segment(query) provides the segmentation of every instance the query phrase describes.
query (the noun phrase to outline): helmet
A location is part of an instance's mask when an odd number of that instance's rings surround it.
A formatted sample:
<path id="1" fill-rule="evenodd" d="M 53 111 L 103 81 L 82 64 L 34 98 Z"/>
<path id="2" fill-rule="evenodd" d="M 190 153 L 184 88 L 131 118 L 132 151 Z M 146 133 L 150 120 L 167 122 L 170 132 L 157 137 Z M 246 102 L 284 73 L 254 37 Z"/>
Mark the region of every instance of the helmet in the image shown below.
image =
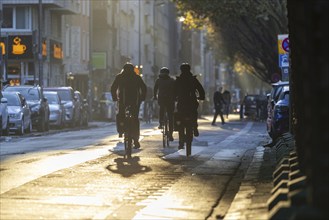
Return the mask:
<path id="1" fill-rule="evenodd" d="M 167 67 L 163 67 L 160 69 L 160 73 L 164 73 L 169 74 L 170 71 L 169 70 Z"/>
<path id="2" fill-rule="evenodd" d="M 134 71 L 134 67 L 132 63 L 127 62 L 124 66 L 123 69 L 124 71 L 128 71 L 129 72 Z"/>
<path id="3" fill-rule="evenodd" d="M 191 69 L 189 64 L 187 63 L 182 63 L 180 67 L 180 70 L 183 72 L 189 72 L 190 70 Z"/>

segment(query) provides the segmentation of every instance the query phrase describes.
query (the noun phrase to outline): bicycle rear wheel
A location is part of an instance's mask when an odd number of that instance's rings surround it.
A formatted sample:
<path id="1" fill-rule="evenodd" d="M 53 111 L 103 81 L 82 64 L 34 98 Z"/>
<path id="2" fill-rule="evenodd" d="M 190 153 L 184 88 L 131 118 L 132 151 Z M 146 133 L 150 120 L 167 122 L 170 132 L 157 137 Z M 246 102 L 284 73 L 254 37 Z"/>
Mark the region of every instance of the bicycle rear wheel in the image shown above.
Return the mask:
<path id="1" fill-rule="evenodd" d="M 186 128 L 185 132 L 186 132 L 185 138 L 187 139 L 185 139 L 186 145 L 186 155 L 188 158 L 191 154 L 191 152 L 193 137 L 193 128 L 189 123 L 187 126 L 186 124 L 185 130 Z"/>
<path id="2" fill-rule="evenodd" d="M 163 144 L 164 149 L 165 147 L 169 147 L 169 123 L 167 113 L 165 113 L 162 125 L 162 130 Z"/>
<path id="3" fill-rule="evenodd" d="M 129 158 L 127 159 L 131 158 L 132 148 L 132 139 L 127 137 L 127 139 L 126 137 L 124 142 L 125 148 L 125 158 Z"/>
<path id="4" fill-rule="evenodd" d="M 165 130 L 164 128 L 165 132 L 166 135 L 165 136 L 165 146 L 169 147 L 169 126 L 168 121 L 166 118 L 164 126 Z"/>
<path id="5" fill-rule="evenodd" d="M 131 128 L 132 124 L 132 117 L 130 116 L 126 118 L 124 138 L 125 156 L 125 158 L 129 159 L 131 158 L 132 150 L 132 132 Z"/>

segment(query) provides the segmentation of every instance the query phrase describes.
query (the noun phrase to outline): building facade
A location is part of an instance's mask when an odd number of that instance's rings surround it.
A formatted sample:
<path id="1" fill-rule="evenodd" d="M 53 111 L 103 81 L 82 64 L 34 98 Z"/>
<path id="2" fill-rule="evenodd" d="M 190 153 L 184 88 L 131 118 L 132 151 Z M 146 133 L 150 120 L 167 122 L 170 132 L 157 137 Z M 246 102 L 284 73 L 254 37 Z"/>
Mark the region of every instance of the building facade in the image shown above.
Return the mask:
<path id="1" fill-rule="evenodd" d="M 63 68 L 63 53 L 62 15 L 66 14 L 74 14 L 78 13 L 79 1 L 68 1 L 48 0 L 43 2 L 34 0 L 1 0 L 0 10 L 1 8 L 1 48 L 2 52 L 1 61 L 1 78 L 2 84 L 18 85 L 21 84 L 40 84 L 46 86 L 51 83 L 59 85 L 64 83 Z"/>
<path id="2" fill-rule="evenodd" d="M 142 77 L 151 90 L 162 66 L 169 67 L 172 77 L 180 74 L 179 66 L 183 62 L 190 63 L 193 74 L 198 74 L 198 78 L 205 88 L 207 96 L 206 104 L 211 102 L 213 92 L 217 86 L 224 84 L 220 63 L 215 58 L 212 50 L 206 47 L 206 30 L 188 30 L 184 28 L 184 24 L 179 21 L 175 4 L 169 0 L 133 0 L 129 1 L 119 0 L 104 0 L 100 1 L 80 0 L 69 1 L 55 0 L 1 0 L 0 7 L 2 12 L 1 23 L 1 76 L 2 84 L 41 84 L 45 86 L 72 86 L 75 90 L 79 90 L 83 96 L 97 101 L 103 92 L 108 92 L 115 76 L 119 73 L 126 62 L 131 62 L 136 66 L 136 70 Z M 153 94 L 150 89 L 149 94 Z"/>

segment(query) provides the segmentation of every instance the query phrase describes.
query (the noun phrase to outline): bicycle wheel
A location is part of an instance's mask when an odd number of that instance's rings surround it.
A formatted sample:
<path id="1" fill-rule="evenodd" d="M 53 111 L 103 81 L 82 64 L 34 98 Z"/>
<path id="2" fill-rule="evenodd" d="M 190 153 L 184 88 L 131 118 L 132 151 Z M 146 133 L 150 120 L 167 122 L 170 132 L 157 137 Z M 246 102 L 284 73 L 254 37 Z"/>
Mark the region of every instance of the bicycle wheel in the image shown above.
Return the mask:
<path id="1" fill-rule="evenodd" d="M 132 133 L 131 129 L 132 121 L 131 123 L 132 117 L 130 116 L 129 115 L 126 119 L 125 127 L 126 125 L 124 136 L 125 155 L 125 159 L 126 158 L 130 159 L 131 158 L 132 148 Z"/>
<path id="2" fill-rule="evenodd" d="M 125 136 L 124 146 L 125 144 L 125 158 L 129 158 L 127 159 L 131 158 L 132 146 L 132 139 L 129 137 L 126 138 Z"/>
<path id="3" fill-rule="evenodd" d="M 163 146 L 166 147 L 166 146 L 169 147 L 169 125 L 167 117 L 164 123 L 164 134 L 166 134 L 162 137 L 164 137 L 163 142 Z"/>
<path id="4" fill-rule="evenodd" d="M 189 123 L 187 123 L 185 128 L 186 130 L 185 129 L 186 134 L 185 132 L 186 150 L 186 155 L 187 157 L 191 155 L 191 151 L 193 138 L 193 128 L 191 124 Z"/>
<path id="5" fill-rule="evenodd" d="M 165 122 L 163 122 L 162 129 L 162 134 L 163 146 L 165 149 L 166 145 L 166 141 L 167 137 L 166 139 L 167 134 L 166 133 L 166 129 Z"/>

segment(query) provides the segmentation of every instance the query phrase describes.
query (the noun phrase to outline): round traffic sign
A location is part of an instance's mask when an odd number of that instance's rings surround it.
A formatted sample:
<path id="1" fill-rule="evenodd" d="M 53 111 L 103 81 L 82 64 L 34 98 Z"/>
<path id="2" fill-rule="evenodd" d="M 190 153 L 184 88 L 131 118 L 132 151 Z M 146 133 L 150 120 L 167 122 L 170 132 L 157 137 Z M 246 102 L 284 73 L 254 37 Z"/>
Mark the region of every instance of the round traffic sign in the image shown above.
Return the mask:
<path id="1" fill-rule="evenodd" d="M 285 38 L 282 42 L 282 47 L 284 51 L 289 52 L 289 38 Z"/>

